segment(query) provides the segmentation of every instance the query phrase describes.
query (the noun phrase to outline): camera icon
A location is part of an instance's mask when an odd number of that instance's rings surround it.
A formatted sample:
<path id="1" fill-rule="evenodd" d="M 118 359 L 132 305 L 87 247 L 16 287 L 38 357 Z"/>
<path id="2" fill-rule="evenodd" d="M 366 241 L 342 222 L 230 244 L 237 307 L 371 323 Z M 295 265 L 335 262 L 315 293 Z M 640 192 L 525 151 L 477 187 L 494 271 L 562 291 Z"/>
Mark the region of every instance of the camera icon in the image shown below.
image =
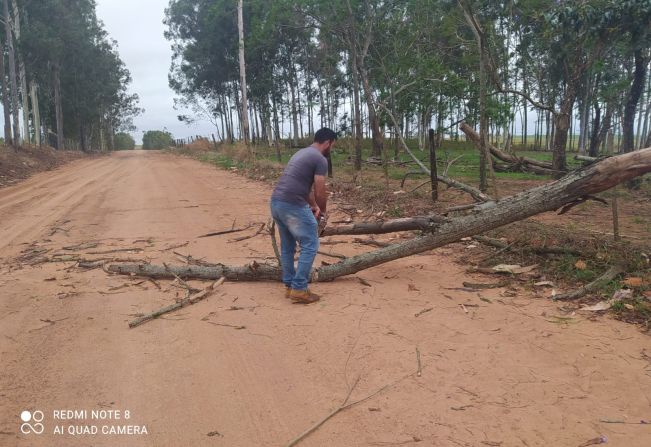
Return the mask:
<path id="1" fill-rule="evenodd" d="M 25 410 L 20 413 L 20 418 L 22 422 L 20 429 L 23 434 L 29 434 L 33 433 L 38 435 L 42 434 L 45 428 L 43 424 L 44 416 L 44 412 L 37 410 L 32 412 Z"/>

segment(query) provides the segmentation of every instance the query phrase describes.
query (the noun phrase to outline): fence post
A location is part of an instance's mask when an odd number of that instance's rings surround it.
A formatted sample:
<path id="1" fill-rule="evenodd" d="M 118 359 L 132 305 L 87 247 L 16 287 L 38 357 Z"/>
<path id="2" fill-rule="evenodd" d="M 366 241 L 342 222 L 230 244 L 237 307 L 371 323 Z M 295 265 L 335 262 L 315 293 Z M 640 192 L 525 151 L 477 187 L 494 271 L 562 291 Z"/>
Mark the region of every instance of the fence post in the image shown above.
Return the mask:
<path id="1" fill-rule="evenodd" d="M 431 187 L 431 196 L 433 201 L 436 202 L 438 198 L 438 185 L 437 176 L 436 153 L 436 149 L 435 132 L 433 129 L 429 129 L 429 145 L 430 167 L 431 175 L 430 173 Z"/>

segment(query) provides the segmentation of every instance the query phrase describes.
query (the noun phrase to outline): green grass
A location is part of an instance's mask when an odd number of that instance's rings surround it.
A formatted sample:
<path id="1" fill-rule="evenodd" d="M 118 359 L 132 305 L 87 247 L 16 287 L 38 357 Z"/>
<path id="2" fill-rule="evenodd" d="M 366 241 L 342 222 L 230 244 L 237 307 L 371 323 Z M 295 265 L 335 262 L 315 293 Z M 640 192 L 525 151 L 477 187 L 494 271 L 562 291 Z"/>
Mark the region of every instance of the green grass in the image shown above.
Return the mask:
<path id="1" fill-rule="evenodd" d="M 456 159 L 448 169 L 448 176 L 454 178 L 475 180 L 479 178 L 479 169 L 480 159 L 478 149 L 470 142 L 445 140 L 437 151 L 437 169 L 439 174 L 443 174 L 449 162 Z M 331 154 L 334 173 L 352 174 L 352 162 L 354 155 L 354 141 L 349 138 L 342 138 L 336 144 Z M 496 172 L 496 179 L 529 180 L 549 179 L 549 177 L 519 172 Z M 389 167 L 389 178 L 400 181 L 408 171 L 417 171 L 418 167 L 412 164 L 400 166 L 392 163 Z M 417 140 L 408 140 L 408 145 L 417 158 L 427 166 L 429 166 L 429 150 L 419 150 Z M 517 155 L 544 161 L 551 161 L 553 153 L 538 151 L 516 151 Z M 256 149 L 257 158 L 277 161 L 275 149 L 264 146 Z M 285 142 L 285 147 L 281 147 L 281 163 L 285 164 L 298 149 L 288 147 L 291 142 Z M 366 139 L 362 143 L 362 159 L 364 160 L 371 156 L 372 140 Z M 396 161 L 403 162 L 410 162 L 412 157 L 401 151 Z M 389 157 L 393 159 L 394 153 L 393 142 L 385 141 Z M 370 165 L 365 163 L 363 169 L 382 172 L 382 167 L 377 165 Z M 570 168 L 578 167 L 580 165 L 569 155 L 567 161 Z M 411 179 L 426 179 L 426 174 L 410 175 Z M 302 144 L 307 145 L 308 141 L 301 141 Z"/>

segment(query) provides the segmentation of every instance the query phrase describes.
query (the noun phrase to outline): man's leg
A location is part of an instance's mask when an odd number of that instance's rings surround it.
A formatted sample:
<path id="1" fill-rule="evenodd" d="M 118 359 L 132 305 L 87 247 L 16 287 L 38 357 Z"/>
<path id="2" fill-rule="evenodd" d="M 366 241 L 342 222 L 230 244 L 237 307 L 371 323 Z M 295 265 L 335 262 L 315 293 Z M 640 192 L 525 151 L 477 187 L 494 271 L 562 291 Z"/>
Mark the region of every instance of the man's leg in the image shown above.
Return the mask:
<path id="1" fill-rule="evenodd" d="M 301 249 L 296 271 L 292 283 L 291 288 L 295 290 L 307 290 L 308 283 L 313 263 L 319 247 L 319 242 L 317 226 L 317 222 L 309 207 L 306 206 L 293 216 L 297 219 L 288 227 L 298 242 Z"/>
<path id="2" fill-rule="evenodd" d="M 274 219 L 280 235 L 281 241 L 281 256 L 282 280 L 286 287 L 291 287 L 292 281 L 295 275 L 294 259 L 296 248 L 296 240 L 285 223 L 287 216 L 287 210 L 280 204 L 276 202 L 272 202 L 271 208 L 272 210 L 272 216 Z"/>

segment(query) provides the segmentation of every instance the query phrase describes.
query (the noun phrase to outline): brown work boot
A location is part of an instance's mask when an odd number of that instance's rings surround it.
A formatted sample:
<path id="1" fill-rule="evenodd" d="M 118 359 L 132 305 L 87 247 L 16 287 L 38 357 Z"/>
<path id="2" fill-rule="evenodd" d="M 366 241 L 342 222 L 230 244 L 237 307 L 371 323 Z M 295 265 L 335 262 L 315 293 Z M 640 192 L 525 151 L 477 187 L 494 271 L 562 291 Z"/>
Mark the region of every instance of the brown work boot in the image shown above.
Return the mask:
<path id="1" fill-rule="evenodd" d="M 303 290 L 290 289 L 289 296 L 293 302 L 293 303 L 298 304 L 309 304 L 314 303 L 320 300 L 320 296 L 311 292 L 309 289 Z"/>
<path id="2" fill-rule="evenodd" d="M 291 288 L 286 286 L 285 287 L 285 298 L 289 299 L 290 297 Z"/>

